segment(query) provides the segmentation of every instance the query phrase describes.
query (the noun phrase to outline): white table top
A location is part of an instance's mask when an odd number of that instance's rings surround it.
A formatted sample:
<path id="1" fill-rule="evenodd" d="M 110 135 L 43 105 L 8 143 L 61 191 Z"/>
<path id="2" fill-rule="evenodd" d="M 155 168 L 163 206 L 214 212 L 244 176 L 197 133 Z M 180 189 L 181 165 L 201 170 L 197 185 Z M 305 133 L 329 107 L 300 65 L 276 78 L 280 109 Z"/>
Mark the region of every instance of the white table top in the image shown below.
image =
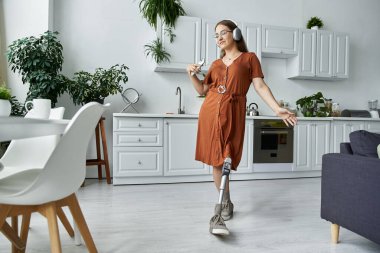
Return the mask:
<path id="1" fill-rule="evenodd" d="M 42 136 L 62 134 L 65 130 L 67 125 L 71 120 L 60 120 L 38 119 L 18 117 L 0 117 L 0 142 L 5 141 L 16 139 L 28 138 Z"/>

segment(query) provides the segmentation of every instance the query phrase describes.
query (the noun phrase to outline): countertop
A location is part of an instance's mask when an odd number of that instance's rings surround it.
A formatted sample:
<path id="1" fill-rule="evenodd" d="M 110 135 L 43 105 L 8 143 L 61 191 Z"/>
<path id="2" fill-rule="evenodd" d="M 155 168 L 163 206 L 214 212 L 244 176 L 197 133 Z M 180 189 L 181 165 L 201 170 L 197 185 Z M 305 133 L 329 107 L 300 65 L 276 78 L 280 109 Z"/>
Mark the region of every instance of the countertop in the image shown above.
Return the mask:
<path id="1" fill-rule="evenodd" d="M 198 114 L 171 114 L 161 113 L 163 114 L 157 113 L 113 113 L 113 116 L 130 117 L 134 117 L 157 118 L 198 118 Z M 297 117 L 298 120 L 307 121 L 329 121 L 338 120 L 343 121 L 341 120 L 356 121 L 379 121 L 380 123 L 380 118 L 373 118 L 353 117 Z M 246 119 L 280 119 L 279 117 L 275 116 L 271 116 L 267 115 L 269 116 L 247 116 Z"/>

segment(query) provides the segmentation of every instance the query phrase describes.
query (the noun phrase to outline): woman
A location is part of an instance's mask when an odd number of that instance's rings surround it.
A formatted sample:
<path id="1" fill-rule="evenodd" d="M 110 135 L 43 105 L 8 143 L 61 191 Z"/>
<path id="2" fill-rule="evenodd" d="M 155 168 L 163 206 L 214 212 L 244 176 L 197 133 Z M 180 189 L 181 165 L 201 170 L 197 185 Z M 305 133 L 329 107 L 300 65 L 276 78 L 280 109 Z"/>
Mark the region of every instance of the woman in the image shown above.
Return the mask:
<path id="1" fill-rule="evenodd" d="M 263 75 L 259 61 L 255 54 L 248 52 L 245 42 L 236 24 L 230 20 L 222 20 L 215 26 L 215 37 L 217 45 L 221 50 L 220 59 L 213 62 L 204 80 L 200 81 L 194 73 L 200 72 L 198 65 L 192 64 L 187 67 L 188 74 L 197 92 L 201 95 L 207 95 L 199 113 L 198 130 L 196 152 L 196 160 L 203 162 L 213 167 L 213 177 L 216 188 L 220 188 L 223 161 L 227 157 L 232 158 L 232 169 L 236 171 L 241 159 L 245 128 L 246 96 L 251 83 L 260 96 L 276 114 L 288 125 L 295 125 L 297 120 L 294 114 L 279 106 L 263 79 Z M 216 205 L 215 210 L 216 215 L 210 220 L 210 232 L 214 234 L 227 235 L 229 232 L 224 222 L 233 216 L 233 205 L 230 199 L 229 188 L 229 183 L 227 179 L 222 206 Z M 221 208 L 221 216 L 217 215 Z"/>

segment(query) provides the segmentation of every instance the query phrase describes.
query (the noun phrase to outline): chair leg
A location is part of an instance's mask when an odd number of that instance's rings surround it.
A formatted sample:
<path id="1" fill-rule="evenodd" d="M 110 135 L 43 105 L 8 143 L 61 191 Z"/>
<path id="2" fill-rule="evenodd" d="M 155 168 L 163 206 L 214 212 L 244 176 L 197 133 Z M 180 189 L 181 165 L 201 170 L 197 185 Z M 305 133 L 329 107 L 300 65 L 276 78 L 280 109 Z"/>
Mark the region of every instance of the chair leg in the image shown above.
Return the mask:
<path id="1" fill-rule="evenodd" d="M 74 231 L 64 212 L 63 211 L 62 207 L 57 207 L 57 213 L 58 217 L 68 233 L 70 237 L 74 237 Z"/>
<path id="2" fill-rule="evenodd" d="M 28 236 L 30 222 L 31 216 L 31 214 L 25 214 L 24 216 L 23 214 L 22 221 L 20 235 L 21 240 L 25 243 L 26 246 L 27 242 Z M 19 253 L 25 253 L 26 248 L 23 250 L 19 250 Z"/>
<path id="3" fill-rule="evenodd" d="M 54 253 L 60 253 L 62 252 L 58 226 L 57 219 L 56 203 L 52 202 L 45 205 L 41 207 L 48 221 L 49 233 L 51 245 L 51 252 Z"/>
<path id="4" fill-rule="evenodd" d="M 11 219 L 12 228 L 15 234 L 18 235 L 18 216 L 12 216 Z M 17 253 L 18 251 L 17 247 L 13 244 L 12 245 L 12 253 Z"/>
<path id="5" fill-rule="evenodd" d="M 96 253 L 98 252 L 94 243 L 93 239 L 89 230 L 82 212 L 75 194 L 73 194 L 66 198 L 66 202 L 78 227 L 81 234 L 90 253 Z"/>
<path id="6" fill-rule="evenodd" d="M 105 163 L 105 168 L 107 184 L 111 184 L 110 170 L 109 165 L 108 153 L 107 146 L 105 129 L 104 124 L 104 120 L 100 120 L 100 127 L 102 139 L 103 154 L 103 158 Z"/>
<path id="7" fill-rule="evenodd" d="M 331 227 L 331 239 L 332 243 L 337 244 L 339 239 L 339 232 L 340 226 L 336 224 L 333 224 L 332 222 Z"/>
<path id="8" fill-rule="evenodd" d="M 6 222 L 2 224 L 1 231 L 12 243 L 12 251 L 14 250 L 17 252 L 18 249 L 25 249 L 25 244 L 18 236 L 14 231 L 12 227 L 7 223 Z"/>
<path id="9" fill-rule="evenodd" d="M 98 162 L 101 161 L 100 144 L 100 133 L 99 135 L 100 130 L 99 128 L 101 119 L 96 127 L 95 131 L 96 145 L 97 160 Z M 102 180 L 102 167 L 100 163 L 99 162 L 97 166 L 98 168 L 98 179 L 99 181 Z"/>

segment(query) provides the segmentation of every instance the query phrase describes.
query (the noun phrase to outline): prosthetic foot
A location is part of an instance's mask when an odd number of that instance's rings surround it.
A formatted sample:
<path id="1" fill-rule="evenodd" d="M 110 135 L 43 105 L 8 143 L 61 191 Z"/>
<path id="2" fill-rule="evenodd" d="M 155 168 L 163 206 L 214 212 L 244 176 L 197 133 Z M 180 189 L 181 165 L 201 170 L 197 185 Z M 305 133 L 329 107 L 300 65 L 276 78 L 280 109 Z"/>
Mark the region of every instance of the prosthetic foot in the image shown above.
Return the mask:
<path id="1" fill-rule="evenodd" d="M 224 163 L 222 169 L 222 178 L 220 186 L 219 196 L 219 200 L 217 205 L 216 206 L 215 211 L 215 215 L 211 218 L 210 223 L 210 233 L 217 235 L 229 235 L 229 231 L 225 224 L 223 219 L 221 215 L 222 209 L 222 205 L 224 192 L 227 180 L 230 173 L 231 167 L 231 158 L 227 157 L 224 161 Z"/>

